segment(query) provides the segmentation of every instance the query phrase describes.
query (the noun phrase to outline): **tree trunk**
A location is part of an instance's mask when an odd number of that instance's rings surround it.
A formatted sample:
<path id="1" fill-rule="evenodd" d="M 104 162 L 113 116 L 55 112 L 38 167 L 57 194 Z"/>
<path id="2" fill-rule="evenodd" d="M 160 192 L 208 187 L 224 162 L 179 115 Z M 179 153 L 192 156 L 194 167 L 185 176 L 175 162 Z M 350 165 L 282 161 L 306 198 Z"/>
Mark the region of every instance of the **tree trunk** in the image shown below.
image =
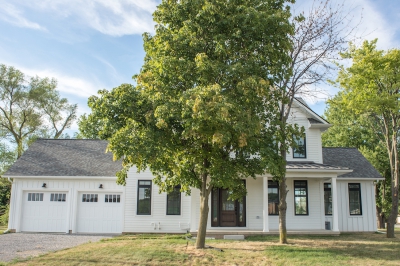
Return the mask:
<path id="1" fill-rule="evenodd" d="M 280 243 L 283 244 L 287 244 L 287 236 L 286 219 L 287 201 L 286 203 L 287 190 L 286 179 L 286 175 L 285 175 L 283 176 L 282 176 L 279 182 L 279 207 L 278 205 L 279 211 L 279 225 Z M 286 150 L 282 149 L 281 151 L 281 155 L 284 161 L 285 162 L 283 166 L 286 174 Z"/>
<path id="2" fill-rule="evenodd" d="M 382 212 L 382 208 L 377 205 L 376 206 L 376 210 L 377 224 L 377 228 L 380 229 L 385 229 L 385 223 L 384 214 Z M 375 187 L 375 194 L 376 198 L 378 196 L 380 192 L 379 186 L 378 183 Z M 381 196 L 384 197 L 384 196 L 385 195 Z"/>
<path id="3" fill-rule="evenodd" d="M 377 228 L 380 229 L 385 229 L 385 220 L 384 215 L 385 214 L 381 213 L 381 208 L 377 207 L 376 207 L 377 223 Z"/>
<path id="4" fill-rule="evenodd" d="M 280 193 L 279 213 L 279 227 L 280 243 L 283 244 L 287 244 L 287 237 L 286 218 L 286 211 L 287 207 L 286 198 L 286 178 L 283 178 L 280 183 L 279 187 Z"/>
<path id="5" fill-rule="evenodd" d="M 393 134 L 390 145 L 387 146 L 390 160 L 391 172 L 391 192 L 392 204 L 390 214 L 387 220 L 387 238 L 394 238 L 395 236 L 394 229 L 396 221 L 398 214 L 399 194 L 398 196 L 399 190 L 399 165 L 397 147 L 397 134 Z"/>
<path id="6" fill-rule="evenodd" d="M 22 156 L 23 152 L 23 143 L 22 139 L 16 139 L 17 145 L 17 159 L 18 159 Z"/>
<path id="7" fill-rule="evenodd" d="M 209 206 L 208 201 L 210 189 L 208 191 L 207 186 L 207 177 L 205 174 L 202 179 L 202 187 L 200 191 L 200 218 L 198 231 L 197 235 L 196 246 L 197 249 L 201 249 L 205 248 L 205 244 L 206 232 L 209 209 Z"/>

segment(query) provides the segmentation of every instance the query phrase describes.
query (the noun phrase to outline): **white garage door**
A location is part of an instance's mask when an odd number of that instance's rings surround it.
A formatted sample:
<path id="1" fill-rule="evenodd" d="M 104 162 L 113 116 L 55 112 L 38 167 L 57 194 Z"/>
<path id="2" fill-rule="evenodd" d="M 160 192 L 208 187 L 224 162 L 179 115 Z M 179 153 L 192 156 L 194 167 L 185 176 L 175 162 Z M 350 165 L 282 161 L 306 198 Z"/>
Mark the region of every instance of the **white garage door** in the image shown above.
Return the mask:
<path id="1" fill-rule="evenodd" d="M 77 231 L 80 233 L 122 233 L 122 194 L 120 193 L 80 193 L 78 199 Z"/>
<path id="2" fill-rule="evenodd" d="M 67 210 L 68 194 L 64 192 L 24 192 L 23 197 L 23 207 L 21 221 L 22 219 L 21 227 L 21 231 L 32 232 L 68 232 L 67 225 Z"/>

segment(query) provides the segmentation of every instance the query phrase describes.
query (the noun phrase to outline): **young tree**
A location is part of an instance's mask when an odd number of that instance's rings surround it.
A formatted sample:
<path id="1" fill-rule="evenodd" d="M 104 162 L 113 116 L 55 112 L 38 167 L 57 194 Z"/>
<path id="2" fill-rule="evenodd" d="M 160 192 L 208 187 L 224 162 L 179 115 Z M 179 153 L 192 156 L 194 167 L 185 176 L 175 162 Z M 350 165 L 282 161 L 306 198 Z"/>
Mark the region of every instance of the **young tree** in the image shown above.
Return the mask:
<path id="1" fill-rule="evenodd" d="M 293 15 L 292 20 L 295 29 L 292 37 L 292 46 L 288 54 L 291 59 L 291 64 L 287 66 L 281 77 L 275 85 L 283 95 L 279 96 L 283 99 L 280 109 L 280 122 L 277 129 L 277 141 L 279 141 L 279 152 L 282 159 L 285 162 L 287 152 L 291 146 L 296 145 L 293 140 L 303 132 L 297 129 L 287 122 L 290 118 L 292 105 L 296 96 L 311 96 L 315 97 L 319 92 L 315 88 L 324 81 L 329 78 L 334 65 L 332 60 L 337 58 L 338 53 L 344 50 L 345 45 L 348 43 L 354 28 L 351 26 L 348 13 L 344 12 L 343 4 L 332 8 L 331 0 L 326 0 L 321 2 L 314 1 L 310 11 Z M 279 206 L 279 219 L 280 243 L 287 243 L 286 214 L 287 205 L 286 202 L 287 191 L 286 180 L 286 165 L 284 163 L 273 175 L 274 179 L 279 181 L 279 193 L 280 197 Z"/>
<path id="2" fill-rule="evenodd" d="M 57 83 L 54 79 L 34 77 L 28 79 L 22 72 L 10 66 L 0 65 L 0 131 L 4 133 L 5 137 L 17 145 L 17 159 L 21 156 L 24 150 L 24 145 L 29 138 L 39 135 L 42 130 L 49 137 L 57 138 L 61 135 L 65 128 L 69 127 L 72 122 L 76 117 L 77 105 L 69 105 L 67 99 L 61 98 L 56 90 Z"/>
<path id="3" fill-rule="evenodd" d="M 213 188 L 226 188 L 233 192 L 232 198 L 243 196 L 245 189 L 242 179 L 265 173 L 268 167 L 268 171 L 274 171 L 272 161 L 277 155 L 275 131 L 281 94 L 278 88 L 273 87 L 281 77 L 282 69 L 290 63 L 288 55 L 292 27 L 289 22 L 290 13 L 283 0 L 216 0 L 212 1 L 198 0 L 169 1 L 163 0 L 154 13 L 154 18 L 157 23 L 155 36 L 144 34 L 145 61 L 140 73 L 135 77 L 137 87 L 124 84 L 110 92 L 101 91 L 99 97 L 91 97 L 88 104 L 94 112 L 86 119 L 97 121 L 95 125 L 101 125 L 100 136 L 109 140 L 109 148 L 117 158 L 123 158 L 124 170 L 118 174 L 120 184 L 125 182 L 126 171 L 134 164 L 140 170 L 150 168 L 161 191 L 169 191 L 176 185 L 181 185 L 181 190 L 190 193 L 191 188 L 200 189 L 200 218 L 196 248 L 204 248 L 209 206 L 208 199 Z"/>
<path id="4" fill-rule="evenodd" d="M 391 180 L 390 184 L 391 190 L 391 207 L 389 215 L 387 218 L 387 237 L 390 238 L 394 237 L 394 228 L 398 214 L 399 192 L 399 160 L 398 141 L 400 126 L 400 107 L 399 103 L 400 75 L 400 50 L 396 49 L 385 51 L 377 50 L 376 45 L 377 40 L 369 42 L 365 41 L 360 48 L 352 44 L 347 52 L 343 53 L 341 57 L 352 60 L 352 64 L 349 68 L 341 67 L 337 80 L 337 84 L 342 88 L 342 97 L 338 103 L 351 112 L 367 117 L 371 121 L 369 130 L 376 132 L 376 136 L 380 138 L 386 149 L 390 166 Z"/>

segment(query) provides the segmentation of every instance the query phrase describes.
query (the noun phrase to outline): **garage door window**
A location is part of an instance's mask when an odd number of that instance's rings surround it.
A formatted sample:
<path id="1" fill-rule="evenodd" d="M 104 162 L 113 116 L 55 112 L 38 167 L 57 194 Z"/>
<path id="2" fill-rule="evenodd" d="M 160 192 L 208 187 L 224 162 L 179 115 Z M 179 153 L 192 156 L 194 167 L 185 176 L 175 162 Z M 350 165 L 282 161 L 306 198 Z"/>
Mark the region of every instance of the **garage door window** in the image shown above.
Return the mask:
<path id="1" fill-rule="evenodd" d="M 83 194 L 82 197 L 82 202 L 98 202 L 98 194 Z"/>
<path id="2" fill-rule="evenodd" d="M 60 193 L 51 193 L 50 201 L 52 201 L 65 202 L 66 200 L 66 194 Z"/>
<path id="3" fill-rule="evenodd" d="M 120 203 L 120 195 L 105 195 L 105 202 L 108 203 Z"/>
<path id="4" fill-rule="evenodd" d="M 43 201 L 43 193 L 28 193 L 28 201 Z"/>

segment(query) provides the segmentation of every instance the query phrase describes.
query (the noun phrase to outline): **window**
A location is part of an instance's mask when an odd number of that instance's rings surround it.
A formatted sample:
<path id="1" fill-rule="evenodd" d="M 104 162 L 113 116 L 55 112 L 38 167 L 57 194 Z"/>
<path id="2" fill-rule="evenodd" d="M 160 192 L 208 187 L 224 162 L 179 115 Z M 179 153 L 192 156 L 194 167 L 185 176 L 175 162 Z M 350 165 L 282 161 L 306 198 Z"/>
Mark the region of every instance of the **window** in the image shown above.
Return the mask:
<path id="1" fill-rule="evenodd" d="M 120 195 L 114 195 L 106 194 L 105 197 L 105 202 L 108 203 L 120 203 Z"/>
<path id="2" fill-rule="evenodd" d="M 51 193 L 50 201 L 52 201 L 65 202 L 66 200 L 66 195 L 65 193 L 61 194 L 63 193 Z"/>
<path id="3" fill-rule="evenodd" d="M 181 187 L 180 185 L 174 187 L 173 191 L 167 194 L 167 215 L 180 215 L 181 213 L 181 193 L 180 191 Z"/>
<path id="4" fill-rule="evenodd" d="M 279 186 L 278 182 L 270 181 L 269 179 L 268 184 L 268 215 L 278 215 L 279 213 L 278 207 L 279 203 Z"/>
<path id="5" fill-rule="evenodd" d="M 307 186 L 307 181 L 294 181 L 294 189 L 295 209 L 295 215 L 308 215 L 308 205 Z"/>
<path id="6" fill-rule="evenodd" d="M 137 208 L 137 214 L 140 215 L 150 215 L 151 213 L 151 187 L 152 181 L 148 180 L 139 180 L 138 183 L 138 187 Z"/>
<path id="7" fill-rule="evenodd" d="M 28 201 L 43 201 L 43 193 L 28 193 Z"/>
<path id="8" fill-rule="evenodd" d="M 293 147 L 293 158 L 306 158 L 306 140 L 305 136 L 303 137 L 295 137 L 294 141 L 296 142 L 297 146 L 298 147 Z"/>
<path id="9" fill-rule="evenodd" d="M 332 215 L 332 198 L 331 187 L 331 183 L 324 183 L 324 201 L 325 211 L 325 215 Z"/>
<path id="10" fill-rule="evenodd" d="M 82 197 L 82 202 L 98 202 L 98 194 L 83 194 Z"/>
<path id="11" fill-rule="evenodd" d="M 348 184 L 349 194 L 349 205 L 350 215 L 362 215 L 361 193 L 360 183 L 350 183 Z"/>

